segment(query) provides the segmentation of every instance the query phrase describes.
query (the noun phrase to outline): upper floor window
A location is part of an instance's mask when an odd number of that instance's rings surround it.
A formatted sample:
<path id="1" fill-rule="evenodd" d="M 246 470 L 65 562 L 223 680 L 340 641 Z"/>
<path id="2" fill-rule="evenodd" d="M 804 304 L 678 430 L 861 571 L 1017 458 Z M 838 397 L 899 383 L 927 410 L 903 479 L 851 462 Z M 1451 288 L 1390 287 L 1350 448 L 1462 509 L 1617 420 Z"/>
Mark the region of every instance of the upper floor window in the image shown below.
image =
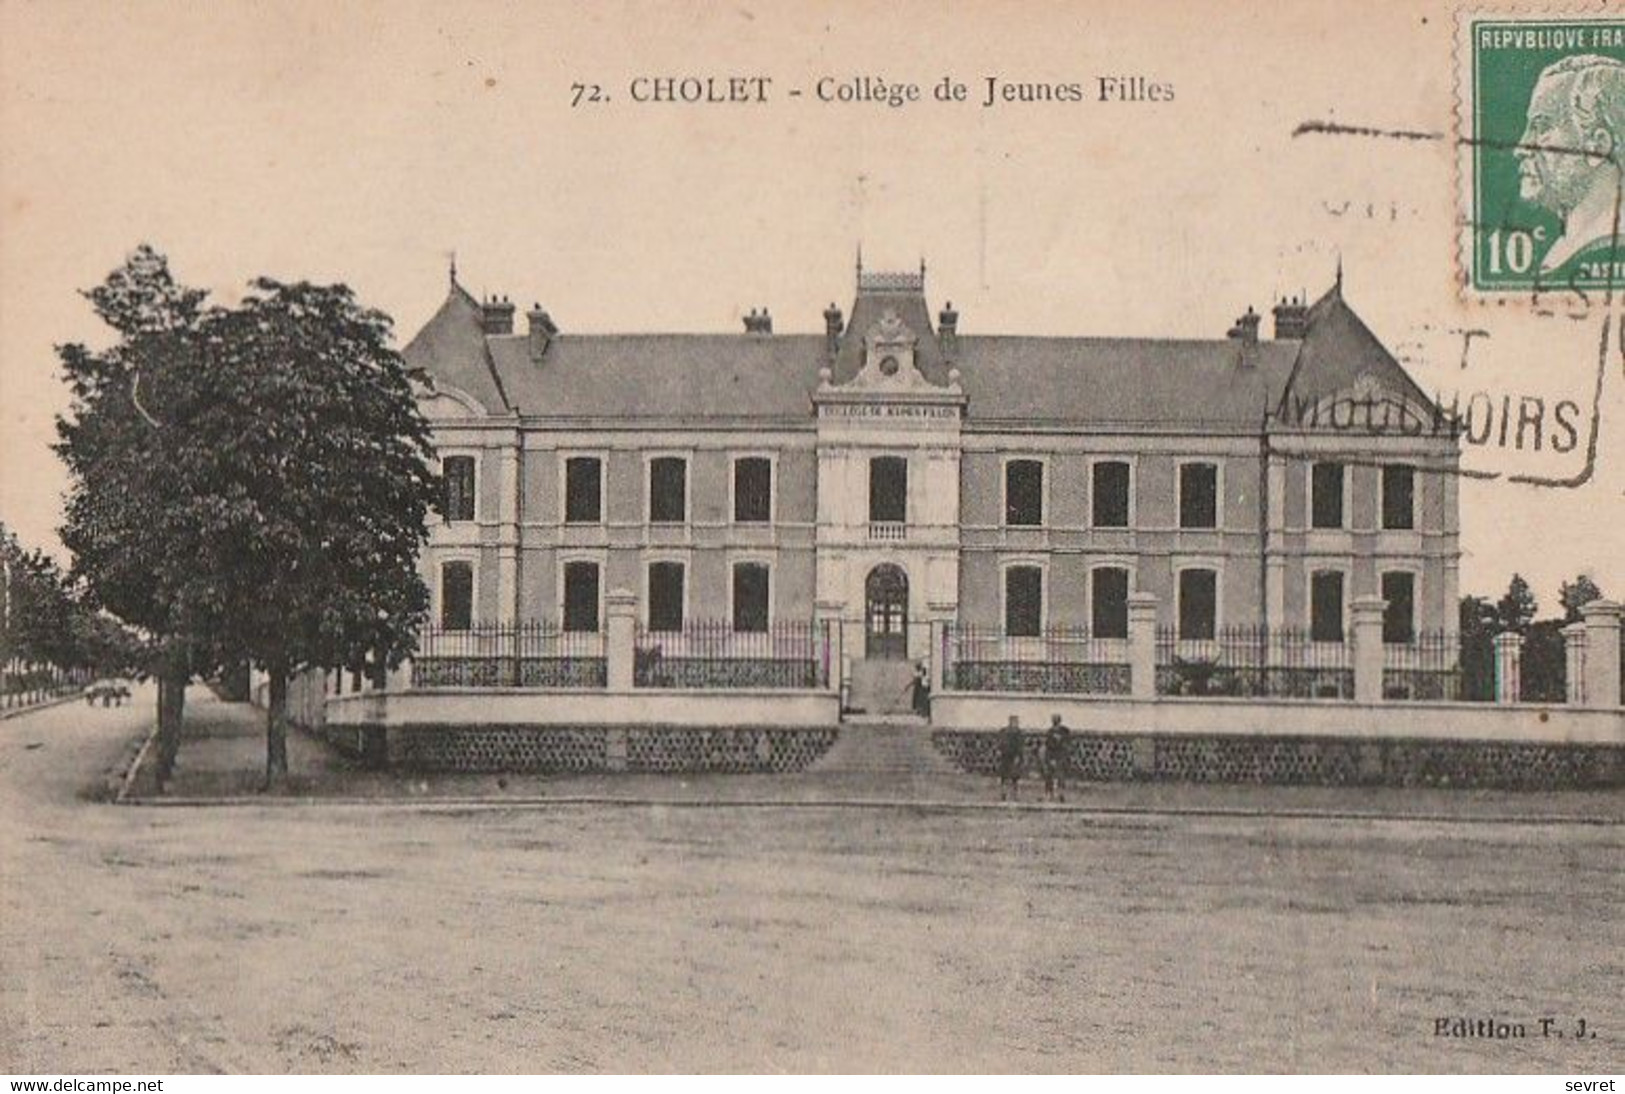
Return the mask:
<path id="1" fill-rule="evenodd" d="M 649 522 L 654 523 L 683 523 L 687 518 L 687 460 L 681 457 L 665 456 L 652 459 L 649 464 Z"/>
<path id="2" fill-rule="evenodd" d="M 1344 492 L 1345 468 L 1341 463 L 1317 462 L 1311 468 L 1311 511 L 1312 527 L 1316 529 L 1339 529 L 1344 527 Z"/>
<path id="3" fill-rule="evenodd" d="M 1106 461 L 1094 464 L 1092 471 L 1092 522 L 1095 527 L 1106 528 L 1128 528 L 1130 517 L 1130 465 L 1125 461 Z"/>
<path id="4" fill-rule="evenodd" d="M 1343 573 L 1338 571 L 1316 571 L 1311 577 L 1310 639 L 1315 642 L 1342 642 L 1344 638 L 1344 594 L 1345 578 Z"/>
<path id="5" fill-rule="evenodd" d="M 1029 459 L 1014 459 L 1005 464 L 1005 524 L 1015 526 L 1039 526 L 1043 524 L 1044 492 L 1044 466 L 1041 461 Z"/>
<path id="6" fill-rule="evenodd" d="M 1382 472 L 1382 528 L 1392 530 L 1409 530 L 1415 527 L 1414 504 L 1415 468 L 1408 464 L 1384 465 Z"/>
<path id="7" fill-rule="evenodd" d="M 562 629 L 567 632 L 597 632 L 600 628 L 600 596 L 601 582 L 600 567 L 592 561 L 569 561 L 564 567 L 563 612 Z"/>
<path id="8" fill-rule="evenodd" d="M 900 523 L 907 521 L 908 464 L 905 458 L 893 456 L 880 456 L 870 459 L 869 490 L 869 519 L 871 523 Z"/>
<path id="9" fill-rule="evenodd" d="M 732 627 L 735 632 L 752 633 L 764 633 L 769 630 L 770 572 L 766 563 L 746 562 L 733 566 L 732 585 Z"/>
<path id="10" fill-rule="evenodd" d="M 1211 640 L 1215 638 L 1217 623 L 1217 574 L 1213 569 L 1191 568 L 1179 571 L 1178 591 L 1178 638 L 1185 640 Z"/>
<path id="11" fill-rule="evenodd" d="M 1038 566 L 1014 565 L 1005 570 L 1005 630 L 1009 637 L 1037 637 L 1042 633 L 1043 599 L 1043 572 Z"/>
<path id="12" fill-rule="evenodd" d="M 1128 633 L 1129 570 L 1121 567 L 1100 567 L 1093 570 L 1091 576 L 1091 619 L 1093 635 L 1098 638 L 1127 639 Z"/>
<path id="13" fill-rule="evenodd" d="M 440 601 L 440 626 L 447 630 L 468 630 L 472 627 L 473 605 L 473 565 L 467 561 L 448 561 L 441 565 Z"/>
<path id="14" fill-rule="evenodd" d="M 1383 622 L 1383 642 L 1393 644 L 1409 644 L 1415 641 L 1415 575 L 1405 571 L 1392 571 L 1381 574 L 1380 591 L 1385 603 Z"/>
<path id="15" fill-rule="evenodd" d="M 1216 528 L 1218 521 L 1218 469 L 1214 463 L 1184 463 L 1180 467 L 1179 492 L 1179 523 L 1181 528 Z"/>
<path id="16" fill-rule="evenodd" d="M 734 521 L 738 523 L 766 523 L 772 519 L 772 461 L 764 457 L 744 457 L 735 460 L 733 466 L 733 491 Z"/>
<path id="17" fill-rule="evenodd" d="M 442 473 L 444 485 L 444 517 L 446 521 L 473 521 L 476 515 L 475 478 L 475 459 L 471 456 L 446 456 L 442 462 Z"/>
<path id="18" fill-rule="evenodd" d="M 602 461 L 596 457 L 579 456 L 567 458 L 566 465 L 565 501 L 565 523 L 598 523 L 602 522 L 603 488 Z"/>

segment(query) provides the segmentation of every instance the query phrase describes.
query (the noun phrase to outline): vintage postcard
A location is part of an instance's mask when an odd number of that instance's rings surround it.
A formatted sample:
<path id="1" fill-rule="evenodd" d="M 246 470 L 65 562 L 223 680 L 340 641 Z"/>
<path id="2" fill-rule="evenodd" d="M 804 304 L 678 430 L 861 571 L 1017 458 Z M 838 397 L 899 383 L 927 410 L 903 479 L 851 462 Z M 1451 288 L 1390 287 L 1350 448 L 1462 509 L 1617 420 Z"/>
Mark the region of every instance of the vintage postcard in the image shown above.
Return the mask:
<path id="1" fill-rule="evenodd" d="M 17 1090 L 164 1089 L 74 1084 L 253 1074 L 817 1073 L 1545 1074 L 1604 1090 L 1625 1049 L 1619 873 L 1625 846 L 1625 304 L 1625 9 L 1610 3 L 1028 2 L 619 3 L 0 0 L 0 1067 Z"/>

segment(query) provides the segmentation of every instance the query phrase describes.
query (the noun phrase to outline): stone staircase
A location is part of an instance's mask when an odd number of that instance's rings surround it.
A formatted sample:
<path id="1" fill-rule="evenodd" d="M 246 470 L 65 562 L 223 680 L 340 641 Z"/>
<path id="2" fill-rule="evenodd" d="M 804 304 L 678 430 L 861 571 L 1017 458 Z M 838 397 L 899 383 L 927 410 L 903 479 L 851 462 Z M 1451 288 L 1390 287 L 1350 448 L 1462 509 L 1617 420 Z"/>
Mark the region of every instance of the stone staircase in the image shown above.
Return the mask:
<path id="1" fill-rule="evenodd" d="M 851 715 L 844 719 L 839 736 L 833 746 L 808 769 L 816 773 L 854 773 L 905 776 L 951 776 L 964 774 L 933 747 L 930 726 L 924 719 L 913 715 Z"/>

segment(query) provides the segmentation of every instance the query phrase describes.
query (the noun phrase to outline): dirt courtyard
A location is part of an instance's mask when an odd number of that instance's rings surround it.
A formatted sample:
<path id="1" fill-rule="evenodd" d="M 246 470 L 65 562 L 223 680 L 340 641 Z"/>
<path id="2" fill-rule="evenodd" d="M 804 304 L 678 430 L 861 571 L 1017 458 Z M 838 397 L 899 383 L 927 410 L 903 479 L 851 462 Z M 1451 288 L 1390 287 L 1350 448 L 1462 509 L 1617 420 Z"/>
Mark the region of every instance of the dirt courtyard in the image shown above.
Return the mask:
<path id="1" fill-rule="evenodd" d="M 609 805 L 494 810 L 337 804 L 166 809 L 109 807 L 80 797 L 152 711 L 145 694 L 133 709 L 91 710 L 76 704 L 0 723 L 0 1071 L 45 1074 L 223 1071 L 1006 1070 L 1593 1071 L 1619 1065 L 1625 1033 L 1625 934 L 1620 917 L 1624 830 L 1617 824 L 1515 824 L 814 808 L 685 808 Z M 1503 1040 L 1435 1037 L 1435 1019 L 1460 1017 L 1525 1024 L 1527 1038 Z M 1596 1039 L 1541 1037 L 1542 1016 L 1569 1030 L 1583 1017 Z"/>

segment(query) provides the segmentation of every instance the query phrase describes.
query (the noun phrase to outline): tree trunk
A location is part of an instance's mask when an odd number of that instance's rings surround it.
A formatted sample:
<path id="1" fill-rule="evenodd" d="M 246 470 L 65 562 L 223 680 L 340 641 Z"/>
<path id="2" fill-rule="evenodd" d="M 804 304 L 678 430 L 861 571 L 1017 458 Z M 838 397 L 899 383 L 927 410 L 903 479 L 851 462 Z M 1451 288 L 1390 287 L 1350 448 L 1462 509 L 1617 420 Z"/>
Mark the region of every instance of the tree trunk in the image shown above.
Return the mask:
<path id="1" fill-rule="evenodd" d="M 286 785 L 288 773 L 287 738 L 287 708 L 288 672 L 285 666 L 268 666 L 269 679 L 267 713 L 267 763 L 265 790 L 280 789 Z"/>
<path id="2" fill-rule="evenodd" d="M 157 775 L 158 788 L 161 793 L 173 775 L 180 745 L 185 691 L 188 680 L 187 658 L 183 647 L 172 646 L 165 651 L 160 666 L 158 684 L 158 746 Z"/>

